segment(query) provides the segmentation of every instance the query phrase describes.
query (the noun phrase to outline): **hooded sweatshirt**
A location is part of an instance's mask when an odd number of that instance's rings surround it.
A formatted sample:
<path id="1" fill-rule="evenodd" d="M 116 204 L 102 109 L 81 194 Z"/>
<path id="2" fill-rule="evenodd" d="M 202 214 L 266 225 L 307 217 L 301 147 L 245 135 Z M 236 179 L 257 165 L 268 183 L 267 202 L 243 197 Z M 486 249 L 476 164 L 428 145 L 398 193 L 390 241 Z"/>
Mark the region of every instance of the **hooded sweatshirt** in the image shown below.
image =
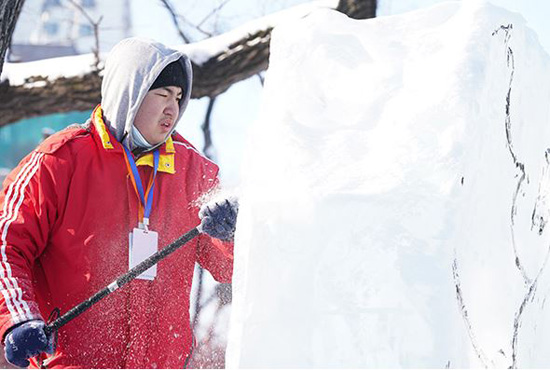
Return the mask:
<path id="1" fill-rule="evenodd" d="M 129 269 L 129 235 L 139 223 L 139 201 L 126 162 L 121 140 L 132 148 L 131 125 L 141 101 L 164 66 L 177 59 L 189 67 L 188 58 L 155 42 L 130 38 L 114 48 L 107 61 L 102 91 L 105 107 L 97 106 L 87 127 L 72 127 L 51 136 L 25 158 L 7 177 L 0 195 L 0 338 L 16 325 L 32 319 L 47 319 L 56 307 L 63 314 L 111 283 Z M 59 330 L 57 352 L 47 360 L 48 368 L 183 368 L 191 355 L 193 339 L 189 319 L 189 301 L 195 263 L 199 263 L 218 281 L 231 282 L 233 258 L 233 246 L 202 234 L 157 264 L 157 276 L 152 280 L 136 279 L 103 299 Z M 200 223 L 198 213 L 201 198 L 216 186 L 218 168 L 175 131 L 159 146 L 160 160 L 154 187 L 149 229 L 158 233 L 158 249 L 163 248 Z M 148 152 L 136 159 L 138 171 L 145 187 L 153 172 L 153 153 Z M 189 98 L 191 88 L 187 88 L 181 103 L 180 116 Z M 190 68 L 186 68 L 190 87 Z"/>
<path id="2" fill-rule="evenodd" d="M 191 61 L 181 52 L 167 47 L 155 41 L 136 37 L 126 39 L 118 43 L 111 51 L 105 65 L 104 76 L 102 86 L 102 98 L 101 105 L 103 109 L 104 117 L 109 129 L 116 139 L 126 145 L 130 150 L 134 150 L 136 146 L 132 128 L 134 119 L 145 96 L 156 79 L 166 66 L 175 61 L 180 61 L 186 80 L 186 85 L 183 89 L 183 94 L 180 104 L 179 115 L 172 131 L 183 114 L 191 97 L 192 73 Z M 148 150 L 152 150 L 163 143 L 159 143 Z M 127 73 L 131 70 L 135 73 Z"/>

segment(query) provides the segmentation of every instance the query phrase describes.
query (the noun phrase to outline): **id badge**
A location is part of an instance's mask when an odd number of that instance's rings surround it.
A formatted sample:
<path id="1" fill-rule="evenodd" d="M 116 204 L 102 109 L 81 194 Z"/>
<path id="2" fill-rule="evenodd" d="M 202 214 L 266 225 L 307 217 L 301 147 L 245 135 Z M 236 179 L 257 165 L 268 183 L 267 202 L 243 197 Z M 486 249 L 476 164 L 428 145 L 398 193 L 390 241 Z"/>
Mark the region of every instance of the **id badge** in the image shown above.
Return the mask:
<path id="1" fill-rule="evenodd" d="M 129 268 L 131 269 L 158 251 L 158 233 L 153 231 L 148 231 L 138 228 L 134 228 L 132 233 L 129 234 Z M 136 278 L 140 279 L 149 280 L 154 280 L 157 274 L 157 265 L 154 265 Z"/>

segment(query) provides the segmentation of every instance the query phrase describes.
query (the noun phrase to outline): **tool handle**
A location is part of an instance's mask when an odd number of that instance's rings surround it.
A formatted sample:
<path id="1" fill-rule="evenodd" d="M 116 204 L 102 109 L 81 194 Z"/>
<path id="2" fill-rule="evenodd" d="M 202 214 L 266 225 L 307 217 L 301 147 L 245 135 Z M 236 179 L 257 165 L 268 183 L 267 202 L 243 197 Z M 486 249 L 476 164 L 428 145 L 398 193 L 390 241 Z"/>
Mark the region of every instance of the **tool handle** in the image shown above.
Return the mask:
<path id="1" fill-rule="evenodd" d="M 46 334 L 49 335 L 57 330 L 87 310 L 99 301 L 119 288 L 133 280 L 138 276 L 194 238 L 200 233 L 197 226 L 172 243 L 149 257 L 123 275 L 119 277 L 109 285 L 102 289 L 86 300 L 75 306 L 53 322 L 45 327 Z"/>

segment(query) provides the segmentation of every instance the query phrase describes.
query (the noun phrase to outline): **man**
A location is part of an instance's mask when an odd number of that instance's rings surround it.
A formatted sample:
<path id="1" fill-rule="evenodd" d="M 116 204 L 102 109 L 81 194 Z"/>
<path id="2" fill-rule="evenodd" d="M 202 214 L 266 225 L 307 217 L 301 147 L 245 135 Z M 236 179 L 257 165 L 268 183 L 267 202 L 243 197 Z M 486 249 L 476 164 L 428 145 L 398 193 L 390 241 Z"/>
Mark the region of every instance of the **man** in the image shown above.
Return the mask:
<path id="1" fill-rule="evenodd" d="M 189 299 L 195 261 L 199 263 L 221 282 L 231 282 L 233 257 L 233 239 L 237 210 L 237 202 L 222 202 L 205 207 L 200 212 L 202 234 L 132 282 L 104 299 L 60 329 L 53 354 L 54 338 L 44 332 L 44 320 L 56 307 L 63 313 L 90 296 L 148 256 L 199 224 L 200 198 L 217 186 L 218 167 L 200 154 L 174 130 L 190 98 L 192 77 L 191 64 L 185 55 L 153 41 L 132 38 L 121 41 L 111 52 L 106 62 L 102 87 L 102 100 L 85 126 L 72 127 L 53 135 L 22 161 L 8 177 L 0 194 L 0 335 L 4 341 L 7 360 L 17 366 L 37 365 L 34 356 L 51 353 L 45 362 L 49 368 L 64 367 L 91 368 L 183 368 L 190 357 L 193 339 L 189 324 Z"/>

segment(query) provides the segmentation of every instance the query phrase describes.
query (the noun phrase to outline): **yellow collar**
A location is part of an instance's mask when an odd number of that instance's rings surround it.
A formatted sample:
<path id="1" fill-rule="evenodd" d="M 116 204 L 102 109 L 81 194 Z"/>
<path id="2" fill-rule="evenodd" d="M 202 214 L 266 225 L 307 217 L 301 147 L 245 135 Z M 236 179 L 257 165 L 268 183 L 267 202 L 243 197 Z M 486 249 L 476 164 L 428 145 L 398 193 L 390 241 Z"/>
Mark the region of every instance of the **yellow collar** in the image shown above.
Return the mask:
<path id="1" fill-rule="evenodd" d="M 113 146 L 111 142 L 110 136 L 103 119 L 102 109 L 100 105 L 98 105 L 92 114 L 92 120 L 95 128 L 98 133 L 102 143 L 104 149 L 113 149 Z"/>
<path id="2" fill-rule="evenodd" d="M 175 173 L 174 159 L 174 155 L 175 151 L 173 142 L 172 137 L 169 137 L 163 146 L 160 147 L 160 151 L 158 171 L 173 174 Z M 151 152 L 144 155 L 137 160 L 136 162 L 136 166 L 145 165 L 152 167 L 154 167 L 154 157 L 152 152 Z"/>
<path id="3" fill-rule="evenodd" d="M 173 174 L 175 173 L 174 156 L 175 158 L 175 149 L 172 137 L 169 137 L 163 145 L 159 149 L 159 154 L 160 152 L 158 171 Z M 94 126 L 101 140 L 104 149 L 114 149 L 108 130 L 103 119 L 102 108 L 98 105 L 92 114 Z M 153 153 L 147 153 L 141 157 L 136 161 L 136 165 L 146 165 L 154 168 L 154 160 Z"/>

